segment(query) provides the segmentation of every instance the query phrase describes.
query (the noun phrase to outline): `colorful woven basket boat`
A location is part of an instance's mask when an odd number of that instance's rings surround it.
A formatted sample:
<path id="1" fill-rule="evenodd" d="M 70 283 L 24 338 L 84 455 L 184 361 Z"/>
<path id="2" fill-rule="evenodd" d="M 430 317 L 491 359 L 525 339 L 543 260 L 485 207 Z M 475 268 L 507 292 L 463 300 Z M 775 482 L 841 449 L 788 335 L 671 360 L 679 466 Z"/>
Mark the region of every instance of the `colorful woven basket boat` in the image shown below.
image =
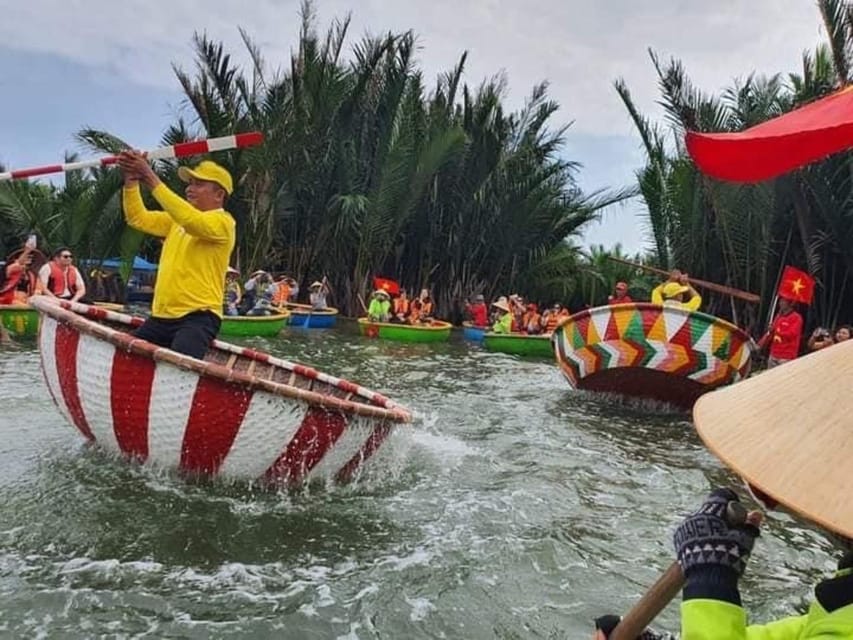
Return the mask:
<path id="1" fill-rule="evenodd" d="M 749 375 L 755 343 L 743 330 L 721 319 L 699 312 L 691 312 L 680 308 L 643 303 L 637 303 L 593 308 L 571 315 L 552 334 L 552 343 L 558 364 L 570 385 L 575 388 L 651 399 L 689 408 L 701 394 L 720 386 L 730 384 Z"/>
<path id="2" fill-rule="evenodd" d="M 355 384 L 254 350 L 215 340 L 203 361 L 134 338 L 128 331 L 142 324 L 142 319 L 80 304 L 58 302 L 39 296 L 31 301 L 41 314 L 39 339 L 42 367 L 49 390 L 61 413 L 89 440 L 118 455 L 182 473 L 278 485 L 293 485 L 316 479 L 346 482 L 368 462 L 395 426 L 412 421 L 410 412 L 383 396 Z"/>

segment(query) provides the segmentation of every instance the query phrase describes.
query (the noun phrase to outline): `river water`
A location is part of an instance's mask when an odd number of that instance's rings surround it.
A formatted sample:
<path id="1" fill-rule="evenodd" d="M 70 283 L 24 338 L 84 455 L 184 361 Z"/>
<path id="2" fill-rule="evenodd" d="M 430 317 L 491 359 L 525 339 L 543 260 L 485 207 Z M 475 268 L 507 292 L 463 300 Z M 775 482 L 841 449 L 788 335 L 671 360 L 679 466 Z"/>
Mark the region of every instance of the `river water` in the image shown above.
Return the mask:
<path id="1" fill-rule="evenodd" d="M 265 492 L 214 483 L 187 484 L 176 477 L 125 464 L 88 447 L 55 410 L 41 376 L 35 343 L 0 355 L 0 637 L 21 638 L 413 638 L 588 638 L 594 616 L 627 610 L 673 559 L 670 542 L 673 527 L 713 486 L 736 481 L 699 442 L 686 415 L 623 405 L 571 391 L 552 362 L 488 353 L 455 337 L 445 345 L 409 345 L 361 338 L 345 328 L 332 331 L 289 330 L 276 340 L 251 339 L 244 342 L 376 389 L 415 411 L 415 424 L 396 432 L 370 473 L 346 487 L 313 486 L 294 492 Z M 835 566 L 830 542 L 819 531 L 784 514 L 770 515 L 742 583 L 745 603 L 755 621 L 804 609 L 812 582 Z M 659 617 L 659 627 L 677 630 L 679 609 L 674 603 Z"/>

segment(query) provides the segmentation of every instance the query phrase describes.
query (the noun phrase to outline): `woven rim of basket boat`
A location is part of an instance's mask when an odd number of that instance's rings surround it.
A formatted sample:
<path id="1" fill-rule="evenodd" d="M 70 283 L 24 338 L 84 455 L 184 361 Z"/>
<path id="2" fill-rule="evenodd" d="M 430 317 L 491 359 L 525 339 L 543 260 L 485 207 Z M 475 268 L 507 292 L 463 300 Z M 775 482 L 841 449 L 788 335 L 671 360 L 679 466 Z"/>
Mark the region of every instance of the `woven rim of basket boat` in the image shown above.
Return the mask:
<path id="1" fill-rule="evenodd" d="M 68 324 L 80 332 L 108 342 L 126 351 L 158 361 L 165 362 L 197 374 L 251 387 L 327 409 L 373 418 L 385 419 L 401 423 L 412 422 L 411 412 L 382 395 L 349 381 L 328 375 L 306 366 L 284 360 L 256 350 L 217 340 L 213 341 L 212 348 L 228 354 L 228 361 L 225 365 L 196 359 L 136 338 L 128 333 L 100 324 L 105 321 L 135 328 L 143 323 L 144 319 L 101 308 L 34 295 L 30 300 L 32 306 L 54 319 Z M 250 359 L 250 372 L 256 362 L 272 365 L 270 374 L 277 368 L 291 372 L 290 383 L 277 382 L 251 374 L 232 370 L 233 365 L 240 357 Z M 292 385 L 297 376 L 328 385 L 346 393 L 345 399 Z M 364 401 L 352 401 L 350 397 L 357 397 Z"/>
<path id="2" fill-rule="evenodd" d="M 332 307 L 327 307 L 318 310 L 311 307 L 311 305 L 296 303 L 286 303 L 287 310 L 292 314 L 322 316 L 335 316 L 339 314 L 339 309 Z"/>
<path id="3" fill-rule="evenodd" d="M 637 302 L 615 305 L 604 305 L 583 310 L 571 315 L 560 322 L 554 332 L 570 323 L 579 321 L 596 314 L 630 307 L 639 310 L 664 310 L 689 317 L 694 316 L 700 317 L 709 323 L 719 326 L 730 332 L 739 334 L 743 337 L 746 344 L 753 350 L 757 349 L 757 345 L 748 333 L 739 327 L 721 318 L 699 311 L 691 311 L 673 306 L 660 305 L 649 302 Z"/>
<path id="4" fill-rule="evenodd" d="M 373 322 L 363 317 L 358 319 L 358 324 L 363 325 L 397 328 L 407 330 L 434 331 L 442 331 L 452 328 L 452 324 L 448 322 L 437 320 L 433 320 L 431 325 L 412 325 L 400 323 L 380 322 Z"/>
<path id="5" fill-rule="evenodd" d="M 283 310 L 270 315 L 246 316 L 223 316 L 222 321 L 242 323 L 242 322 L 253 323 L 272 323 L 285 320 L 290 317 L 290 312 L 286 310 Z"/>

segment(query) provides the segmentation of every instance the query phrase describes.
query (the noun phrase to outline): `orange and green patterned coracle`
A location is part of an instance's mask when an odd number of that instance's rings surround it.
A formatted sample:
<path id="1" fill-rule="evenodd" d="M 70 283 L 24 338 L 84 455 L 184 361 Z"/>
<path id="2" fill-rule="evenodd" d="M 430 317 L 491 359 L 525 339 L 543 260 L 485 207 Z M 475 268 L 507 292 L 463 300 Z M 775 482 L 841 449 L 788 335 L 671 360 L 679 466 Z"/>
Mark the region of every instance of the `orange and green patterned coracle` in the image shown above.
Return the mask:
<path id="1" fill-rule="evenodd" d="M 689 409 L 701 394 L 720 386 L 730 384 L 748 376 L 755 344 L 745 332 L 726 321 L 704 313 L 646 303 L 637 303 L 593 308 L 572 315 L 554 331 L 552 343 L 558 364 L 571 386 L 579 389 L 653 399 Z"/>

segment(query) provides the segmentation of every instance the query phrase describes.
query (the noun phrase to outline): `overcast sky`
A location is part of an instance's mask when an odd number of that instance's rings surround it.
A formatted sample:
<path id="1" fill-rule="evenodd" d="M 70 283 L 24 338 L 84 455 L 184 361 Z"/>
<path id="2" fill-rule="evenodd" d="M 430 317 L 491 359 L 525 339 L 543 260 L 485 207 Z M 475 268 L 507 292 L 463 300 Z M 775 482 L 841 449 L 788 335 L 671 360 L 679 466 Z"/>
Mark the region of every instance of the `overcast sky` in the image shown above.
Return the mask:
<path id="1" fill-rule="evenodd" d="M 641 109 L 654 118 L 661 116 L 656 107 L 656 79 L 646 51 L 651 47 L 664 57 L 681 58 L 691 78 L 703 89 L 714 92 L 755 70 L 764 73 L 799 71 L 803 52 L 823 40 L 818 9 L 812 0 L 648 0 L 644 2 L 614 0 L 319 0 L 315 5 L 322 30 L 332 18 L 353 14 L 350 42 L 366 32 L 414 30 L 419 35 L 419 60 L 428 80 L 454 65 L 463 51 L 469 51 L 465 81 L 474 85 L 502 70 L 508 75 L 508 106 L 518 108 L 534 84 L 547 79 L 552 97 L 560 103 L 559 122 L 573 121 L 565 155 L 584 164 L 579 180 L 586 190 L 629 185 L 644 159 L 629 120 L 613 88 L 614 79 L 624 78 Z M 61 162 L 65 150 L 78 151 L 72 135 L 84 126 L 106 129 L 145 149 L 154 146 L 181 106 L 181 95 L 169 65 L 192 66 L 190 41 L 194 31 L 204 31 L 242 57 L 238 26 L 245 28 L 273 66 L 285 65 L 296 40 L 299 26 L 299 0 L 174 0 L 169 3 L 135 0 L 0 0 L 0 162 L 12 169 Z M 642 205 L 638 203 L 608 210 L 602 222 L 587 230 L 585 241 L 610 245 L 620 241 L 631 252 L 643 247 Z"/>

